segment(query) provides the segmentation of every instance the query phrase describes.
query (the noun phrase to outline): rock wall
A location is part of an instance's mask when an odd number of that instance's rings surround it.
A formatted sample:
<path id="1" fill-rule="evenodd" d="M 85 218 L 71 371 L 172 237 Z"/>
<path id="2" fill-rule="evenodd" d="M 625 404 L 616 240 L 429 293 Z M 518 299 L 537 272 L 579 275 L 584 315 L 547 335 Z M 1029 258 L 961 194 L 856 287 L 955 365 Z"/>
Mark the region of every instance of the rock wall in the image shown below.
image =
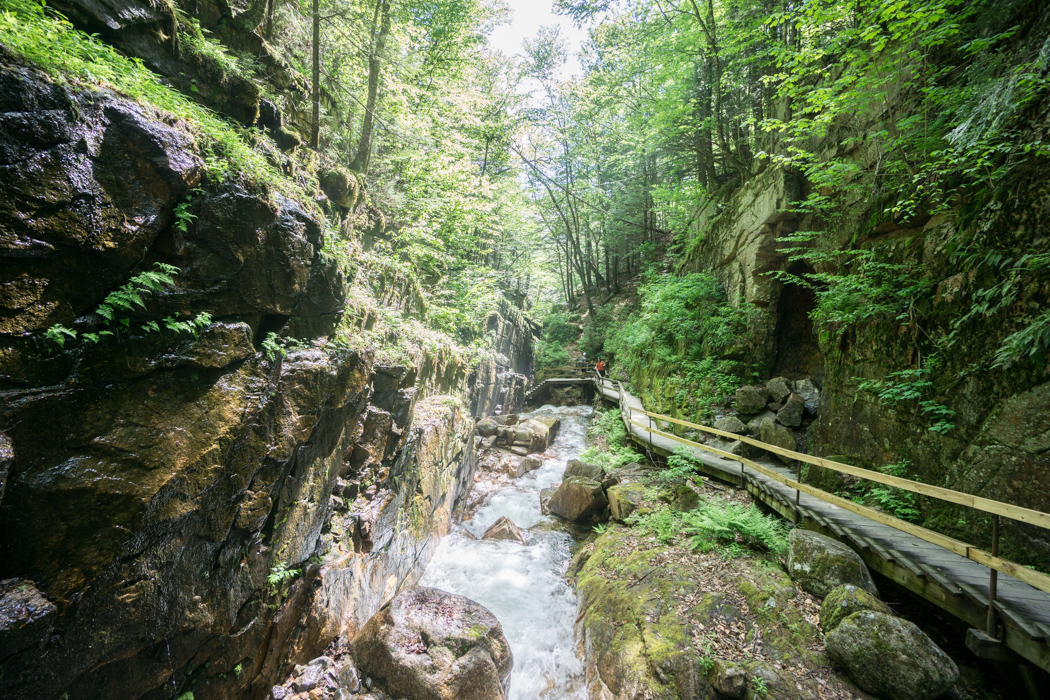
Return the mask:
<path id="1" fill-rule="evenodd" d="M 339 635 L 351 634 L 394 593 L 415 581 L 469 490 L 474 470 L 473 423 L 462 404 L 468 371 L 449 358 L 422 354 L 413 367 L 376 367 L 370 353 L 344 350 L 326 340 L 341 316 L 346 287 L 339 268 L 322 257 L 323 226 L 316 211 L 300 203 L 237 184 L 204 181 L 203 161 L 185 125 L 109 93 L 64 88 L 8 61 L 0 66 L 0 426 L 0 659 L 0 696 L 7 698 L 169 698 L 192 692 L 195 698 L 259 698 L 296 663 L 315 655 Z M 158 261 L 180 268 L 177 278 L 109 328 L 94 310 L 109 293 Z M 168 318 L 186 322 L 204 312 L 213 319 L 198 332 L 149 331 L 146 324 Z M 270 331 L 299 340 L 282 354 L 262 344 Z M 78 332 L 61 346 L 42 337 L 56 323 Z M 180 226 L 175 206 L 188 202 L 196 219 Z M 84 335 L 116 327 L 116 333 L 91 344 Z"/>
<path id="2" fill-rule="evenodd" d="M 528 383 L 534 375 L 534 341 L 542 331 L 540 325 L 527 316 L 521 308 L 507 299 L 501 299 L 497 310 L 491 313 L 486 322 L 486 327 L 493 339 L 493 351 L 483 358 L 475 372 L 471 400 L 471 409 L 474 416 L 480 418 L 495 414 L 508 414 L 520 411 L 524 404 L 524 394 Z"/>
<path id="3" fill-rule="evenodd" d="M 1024 326 L 1050 305 L 1050 286 L 1045 273 L 1020 274 L 1028 263 L 997 264 L 1045 254 L 1050 250 L 1050 185 L 1036 161 L 1017 163 L 1010 182 L 973 196 L 952 210 L 933 216 L 919 212 L 908 224 L 887 219 L 884 200 L 862 194 L 847 202 L 830 222 L 808 215 L 797 219 L 787 211 L 813 187 L 796 175 L 771 167 L 737 188 L 707 202 L 695 225 L 684 269 L 713 272 L 725 286 L 729 299 L 751 304 L 763 312 L 751 330 L 761 380 L 780 375 L 789 379 L 814 378 L 823 388 L 819 417 L 808 434 L 809 451 L 872 469 L 903 462 L 910 478 L 1043 511 L 1050 511 L 1050 400 L 1050 371 L 1043 357 L 1029 357 L 1006 367 L 992 367 L 992 357 L 1008 335 Z M 810 244 L 826 251 L 846 249 L 871 251 L 879 263 L 901 266 L 914 285 L 929 290 L 917 295 L 907 312 L 895 319 L 879 315 L 847 325 L 807 323 L 815 299 L 797 287 L 776 281 L 769 272 L 843 273 L 830 259 L 813 269 L 789 260 L 778 239 L 795 229 L 822 233 Z M 888 115 L 909 109 L 897 93 L 849 125 L 837 125 L 818 152 L 860 165 L 862 183 L 871 182 L 880 156 L 871 135 L 883 128 Z M 896 371 L 928 369 L 922 401 L 934 401 L 953 412 L 947 432 L 935 433 L 918 400 L 895 403 L 858 388 L 863 380 L 884 379 Z M 990 546 L 991 517 L 923 498 L 921 522 L 978 546 Z M 1043 567 L 1050 565 L 1050 540 L 1046 532 L 1011 521 L 1004 526 L 1001 551 L 1008 557 Z M 1025 133 L 1042 133 L 1046 118 L 1035 114 Z M 834 490 L 844 484 L 823 473 L 819 485 Z M 651 378 L 646 391 L 659 393 L 659 378 Z M 993 291 L 1005 281 L 1007 293 Z"/>

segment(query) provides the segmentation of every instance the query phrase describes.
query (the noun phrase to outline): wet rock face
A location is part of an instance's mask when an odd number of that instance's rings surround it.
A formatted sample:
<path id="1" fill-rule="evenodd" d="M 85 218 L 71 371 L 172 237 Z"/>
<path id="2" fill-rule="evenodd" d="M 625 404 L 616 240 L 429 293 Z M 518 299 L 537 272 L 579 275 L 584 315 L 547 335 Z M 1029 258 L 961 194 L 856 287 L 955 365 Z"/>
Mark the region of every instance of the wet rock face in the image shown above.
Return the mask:
<path id="1" fill-rule="evenodd" d="M 175 209 L 201 181 L 202 163 L 184 126 L 116 97 L 61 88 L 26 71 L 0 67 L 0 390 L 0 420 L 10 441 L 0 446 L 0 579 L 17 581 L 0 593 L 0 609 L 29 589 L 30 622 L 0 630 L 0 696 L 7 698 L 136 698 L 156 693 L 231 698 L 258 698 L 296 662 L 308 661 L 340 634 L 354 634 L 397 587 L 414 583 L 469 489 L 474 473 L 473 424 L 456 398 L 416 399 L 416 371 L 374 370 L 371 355 L 332 349 L 322 341 L 340 316 L 345 290 L 341 272 L 321 259 L 322 226 L 303 205 L 234 185 L 206 186 L 190 202 L 196 219 L 183 230 L 175 225 Z M 150 298 L 118 342 L 74 343 L 49 351 L 39 335 L 54 323 L 97 331 L 92 312 L 107 294 L 156 260 L 180 267 L 175 288 Z M 196 336 L 136 331 L 142 321 L 204 312 L 218 319 Z M 302 339 L 304 347 L 272 360 L 255 346 L 268 331 L 283 331 Z M 463 371 L 434 360 L 428 387 L 459 382 Z M 289 573 L 276 585 L 269 579 L 280 569 Z"/>
<path id="2" fill-rule="evenodd" d="M 903 700 L 932 700 L 951 688 L 959 678 L 958 666 L 934 642 L 913 623 L 879 612 L 863 611 L 854 613 L 841 622 L 825 639 L 828 654 L 835 661 L 846 668 L 853 680 L 863 689 L 878 696 Z"/>
<path id="3" fill-rule="evenodd" d="M 824 597 L 843 584 L 851 584 L 876 597 L 878 592 L 867 568 L 857 553 L 842 543 L 814 532 L 797 528 L 790 531 L 789 542 L 788 574 L 805 590 L 819 597 Z"/>
<path id="4" fill-rule="evenodd" d="M 507 696 L 513 664 L 511 652 L 498 621 L 487 609 L 469 599 L 432 588 L 419 587 L 394 599 L 368 622 L 352 644 L 354 658 L 363 672 L 375 679 L 394 697 L 409 697 L 418 700 L 501 700 Z"/>

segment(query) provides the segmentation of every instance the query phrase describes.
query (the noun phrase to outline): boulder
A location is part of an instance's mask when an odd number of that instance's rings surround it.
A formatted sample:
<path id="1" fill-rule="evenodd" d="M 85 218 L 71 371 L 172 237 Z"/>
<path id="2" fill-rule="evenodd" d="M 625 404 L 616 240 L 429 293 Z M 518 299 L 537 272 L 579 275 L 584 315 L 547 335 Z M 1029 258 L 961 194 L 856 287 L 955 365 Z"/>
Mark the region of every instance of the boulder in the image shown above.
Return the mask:
<path id="1" fill-rule="evenodd" d="M 959 678 L 958 667 L 934 642 L 913 623 L 887 614 L 871 611 L 862 611 L 851 614 L 824 638 L 829 657 L 843 667 L 860 688 L 875 695 L 896 700 L 932 700 L 951 688 Z"/>
<path id="2" fill-rule="evenodd" d="M 801 425 L 805 404 L 803 399 L 798 393 L 791 393 L 782 408 L 777 413 L 777 420 L 785 426 L 792 428 L 796 428 Z"/>
<path id="3" fill-rule="evenodd" d="M 546 450 L 556 435 L 560 422 L 559 418 L 543 416 L 526 420 L 511 426 L 506 427 L 507 442 L 512 445 L 526 448 L 528 453 L 541 452 Z"/>
<path id="4" fill-rule="evenodd" d="M 607 475 L 604 469 L 600 466 L 587 463 L 577 460 L 570 460 L 567 464 L 564 474 L 566 478 L 575 476 L 589 479 L 600 482 L 604 481 Z"/>
<path id="5" fill-rule="evenodd" d="M 820 609 L 820 621 L 823 631 L 827 634 L 837 627 L 841 621 L 856 612 L 869 611 L 891 614 L 891 610 L 880 600 L 863 589 L 851 584 L 846 584 L 833 589 L 825 598 Z"/>
<path id="6" fill-rule="evenodd" d="M 736 392 L 736 408 L 739 413 L 744 414 L 757 414 L 764 410 L 769 400 L 769 392 L 765 386 L 757 385 L 740 387 Z"/>
<path id="7" fill-rule="evenodd" d="M 789 381 L 783 377 L 776 377 L 767 381 L 765 386 L 774 401 L 782 404 L 792 391 Z"/>
<path id="8" fill-rule="evenodd" d="M 645 486 L 639 483 L 630 483 L 610 487 L 607 491 L 607 497 L 609 504 L 611 518 L 618 522 L 624 522 L 642 503 L 645 492 Z"/>
<path id="9" fill-rule="evenodd" d="M 500 460 L 498 469 L 512 478 L 517 478 L 521 476 L 525 473 L 522 463 L 522 458 L 518 456 L 505 454 Z"/>
<path id="10" fill-rule="evenodd" d="M 561 483 L 557 483 L 547 488 L 541 489 L 540 494 L 540 506 L 541 514 L 546 515 L 550 514 L 549 504 L 552 497 Z"/>
<path id="11" fill-rule="evenodd" d="M 294 670 L 296 677 L 292 685 L 293 689 L 297 692 L 305 692 L 315 689 L 322 681 L 326 673 L 333 664 L 332 658 L 323 656 L 315 659 L 304 666 L 300 665 L 296 666 Z"/>
<path id="12" fill-rule="evenodd" d="M 544 461 L 538 457 L 529 455 L 522 458 L 521 465 L 524 472 L 529 472 L 540 468 Z"/>
<path id="13" fill-rule="evenodd" d="M 669 504 L 673 510 L 681 512 L 687 512 L 696 508 L 699 504 L 699 495 L 691 488 L 686 484 L 682 483 L 666 490 L 659 495 L 659 499 Z"/>
<path id="14" fill-rule="evenodd" d="M 763 442 L 779 447 L 790 450 L 797 450 L 794 434 L 789 428 L 774 423 L 771 419 L 765 418 L 760 425 L 759 434 L 759 439 Z M 792 458 L 777 454 L 777 456 L 782 462 L 787 463 L 791 461 Z"/>
<path id="15" fill-rule="evenodd" d="M 867 567 L 856 552 L 840 542 L 811 531 L 795 528 L 790 532 L 789 541 L 788 574 L 805 590 L 822 598 L 841 585 L 850 584 L 863 589 L 875 597 L 879 595 Z"/>
<path id="16" fill-rule="evenodd" d="M 776 416 L 775 412 L 768 410 L 766 410 L 750 419 L 747 424 L 747 434 L 756 437 L 759 435 L 762 422 L 766 419 L 775 420 Z"/>
<path id="17" fill-rule="evenodd" d="M 794 382 L 794 392 L 801 396 L 804 402 L 805 412 L 810 415 L 816 415 L 819 408 L 820 398 L 820 389 L 816 382 L 808 377 Z"/>
<path id="18" fill-rule="evenodd" d="M 718 438 L 711 440 L 708 444 L 713 448 L 735 455 L 741 455 L 743 452 L 743 443 L 739 440 L 730 441 L 723 439 Z"/>
<path id="19" fill-rule="evenodd" d="M 515 445 L 508 448 L 510 452 L 516 455 L 524 457 L 530 453 L 530 447 L 526 446 Z"/>
<path id="20" fill-rule="evenodd" d="M 781 403 L 773 402 L 767 403 L 767 410 L 776 413 L 780 411 L 783 406 Z"/>
<path id="21" fill-rule="evenodd" d="M 485 418 L 477 424 L 476 429 L 477 433 L 484 438 L 487 438 L 496 435 L 498 430 L 501 426 L 492 418 Z"/>
<path id="22" fill-rule="evenodd" d="M 354 663 L 348 659 L 343 660 L 344 665 L 340 669 L 337 675 L 337 686 L 351 694 L 359 693 L 361 687 L 361 680 L 359 672 Z"/>
<path id="23" fill-rule="evenodd" d="M 735 416 L 724 416 L 716 421 L 713 427 L 718 430 L 738 435 L 742 435 L 746 433 L 747 427 L 740 419 Z"/>
<path id="24" fill-rule="evenodd" d="M 742 698 L 747 690 L 748 680 L 748 673 L 742 665 L 729 661 L 719 659 L 714 662 L 710 675 L 712 685 L 718 693 L 729 698 Z"/>
<path id="25" fill-rule="evenodd" d="M 488 528 L 487 528 L 481 540 L 510 541 L 516 541 L 523 545 L 526 544 L 524 536 L 520 529 L 508 517 L 501 517 Z"/>
<path id="26" fill-rule="evenodd" d="M 590 518 L 604 509 L 608 503 L 600 482 L 582 477 L 566 477 L 551 497 L 548 506 L 550 513 L 571 521 L 580 522 Z"/>
<path id="27" fill-rule="evenodd" d="M 473 600 L 432 588 L 418 587 L 395 598 L 371 618 L 352 643 L 353 658 L 365 674 L 380 683 L 390 695 L 418 700 L 501 700 L 507 697 L 513 663 L 511 650 L 498 621 L 493 614 Z"/>

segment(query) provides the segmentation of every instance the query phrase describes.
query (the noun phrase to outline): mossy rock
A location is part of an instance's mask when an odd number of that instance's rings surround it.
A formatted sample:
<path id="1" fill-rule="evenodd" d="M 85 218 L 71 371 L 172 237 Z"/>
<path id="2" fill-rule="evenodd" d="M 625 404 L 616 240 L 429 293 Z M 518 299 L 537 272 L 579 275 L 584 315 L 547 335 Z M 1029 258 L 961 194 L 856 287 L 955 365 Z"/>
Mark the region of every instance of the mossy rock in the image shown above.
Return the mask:
<path id="1" fill-rule="evenodd" d="M 821 627 L 826 634 L 832 631 L 846 618 L 854 613 L 867 610 L 891 615 L 890 609 L 881 601 L 866 591 L 851 584 L 846 584 L 836 588 L 829 593 L 821 605 L 820 614 Z"/>
<path id="2" fill-rule="evenodd" d="M 607 491 L 611 518 L 618 522 L 624 522 L 641 504 L 645 495 L 645 486 L 639 483 L 629 483 L 611 486 Z"/>
<path id="3" fill-rule="evenodd" d="M 878 593 L 869 571 L 857 553 L 842 543 L 814 532 L 795 528 L 789 536 L 790 547 L 788 565 L 789 575 L 805 590 L 819 597 L 826 597 L 834 588 L 847 583 L 860 587 L 877 597 Z"/>
<path id="4" fill-rule="evenodd" d="M 956 665 L 930 638 L 911 622 L 879 612 L 861 611 L 850 615 L 825 637 L 826 650 L 833 661 L 844 667 L 860 688 L 875 695 L 896 700 L 932 700 L 948 690 L 957 682 L 960 674 Z"/>
<path id="5" fill-rule="evenodd" d="M 356 176 L 345 168 L 341 167 L 330 168 L 319 173 L 319 178 L 321 189 L 332 202 L 343 207 L 352 208 L 356 205 L 360 192 L 360 185 Z"/>
<path id="6" fill-rule="evenodd" d="M 624 531 L 609 530 L 596 540 L 579 573 L 577 587 L 579 613 L 577 635 L 584 648 L 587 666 L 616 697 L 645 697 L 657 700 L 676 700 L 687 697 L 708 697 L 709 689 L 697 654 L 692 649 L 691 631 L 677 611 L 679 600 L 695 591 L 696 585 L 690 572 L 678 563 L 660 561 L 663 547 L 640 551 L 631 549 L 626 556 L 620 554 L 628 536 Z"/>

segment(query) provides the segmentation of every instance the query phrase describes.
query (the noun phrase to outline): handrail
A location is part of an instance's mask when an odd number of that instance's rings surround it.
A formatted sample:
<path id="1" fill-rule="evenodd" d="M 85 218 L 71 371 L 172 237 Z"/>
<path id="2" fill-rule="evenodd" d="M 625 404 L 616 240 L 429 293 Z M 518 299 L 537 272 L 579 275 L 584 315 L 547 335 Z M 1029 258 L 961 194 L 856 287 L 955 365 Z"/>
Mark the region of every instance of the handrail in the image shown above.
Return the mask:
<path id="1" fill-rule="evenodd" d="M 949 489 L 889 475 L 809 455 L 773 445 L 751 438 L 642 410 L 643 415 L 678 424 L 759 447 L 770 452 L 842 473 L 965 506 L 985 512 L 998 515 L 1050 530 L 1050 514 Z"/>
<path id="2" fill-rule="evenodd" d="M 996 571 L 1005 573 L 1038 589 L 1050 593 L 1050 576 L 997 556 L 997 543 L 993 538 L 993 552 L 989 553 L 972 545 L 853 502 L 783 475 L 752 460 L 717 449 L 643 424 L 633 419 L 633 414 L 637 412 L 652 419 L 663 420 L 749 443 L 776 454 L 781 454 L 808 463 L 937 498 L 941 498 L 939 492 L 966 498 L 951 498 L 952 502 L 1001 516 L 1017 519 L 1038 526 L 1049 527 L 1042 522 L 1050 522 L 1050 515 L 1041 512 L 879 473 L 807 455 L 735 434 L 625 406 L 623 383 L 617 382 L 621 415 L 630 435 L 631 424 L 641 429 L 740 463 L 795 490 L 800 491 L 859 515 L 917 537 L 992 569 L 993 583 L 990 589 L 990 605 L 994 604 L 994 575 Z M 604 383 L 596 376 L 598 387 L 604 389 Z M 907 488 L 911 485 L 925 488 Z"/>

